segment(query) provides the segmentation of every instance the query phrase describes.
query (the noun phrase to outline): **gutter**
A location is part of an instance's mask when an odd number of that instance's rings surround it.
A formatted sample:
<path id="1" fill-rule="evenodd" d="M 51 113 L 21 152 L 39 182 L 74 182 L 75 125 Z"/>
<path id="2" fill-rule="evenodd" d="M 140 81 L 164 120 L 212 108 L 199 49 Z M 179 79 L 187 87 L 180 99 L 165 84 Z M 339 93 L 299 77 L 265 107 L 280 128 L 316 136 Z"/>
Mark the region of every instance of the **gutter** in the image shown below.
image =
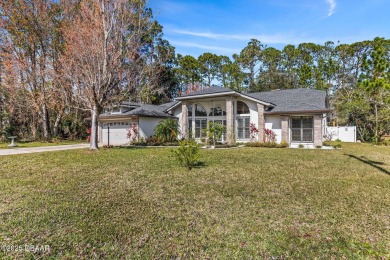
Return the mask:
<path id="1" fill-rule="evenodd" d="M 292 111 L 288 111 L 270 112 L 266 112 L 265 110 L 264 114 L 269 115 L 281 115 L 298 114 L 316 113 L 328 113 L 334 111 L 331 109 L 323 109 L 321 110 L 306 110 Z"/>

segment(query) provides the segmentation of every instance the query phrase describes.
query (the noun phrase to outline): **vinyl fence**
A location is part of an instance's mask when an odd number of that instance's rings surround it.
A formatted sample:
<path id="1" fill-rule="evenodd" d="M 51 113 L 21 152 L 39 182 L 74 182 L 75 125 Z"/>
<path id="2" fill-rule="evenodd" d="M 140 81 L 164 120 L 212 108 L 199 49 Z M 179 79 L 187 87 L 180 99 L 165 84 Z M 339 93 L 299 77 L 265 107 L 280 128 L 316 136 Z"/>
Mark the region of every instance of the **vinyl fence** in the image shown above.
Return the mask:
<path id="1" fill-rule="evenodd" d="M 327 127 L 326 132 L 327 137 L 334 141 L 338 139 L 344 142 L 356 142 L 356 126 L 339 126 L 337 127 Z"/>

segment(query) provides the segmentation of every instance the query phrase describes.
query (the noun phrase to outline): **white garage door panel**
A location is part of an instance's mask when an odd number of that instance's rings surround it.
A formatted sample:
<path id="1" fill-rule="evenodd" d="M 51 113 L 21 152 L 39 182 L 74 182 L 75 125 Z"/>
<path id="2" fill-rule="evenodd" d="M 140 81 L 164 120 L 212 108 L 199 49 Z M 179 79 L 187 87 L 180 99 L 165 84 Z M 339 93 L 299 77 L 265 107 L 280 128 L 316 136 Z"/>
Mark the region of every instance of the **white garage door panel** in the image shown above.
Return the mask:
<path id="1" fill-rule="evenodd" d="M 114 123 L 113 121 L 109 127 L 109 141 L 110 145 L 121 145 L 126 144 L 130 141 L 127 137 L 127 129 L 129 128 L 129 124 L 127 125 L 122 125 L 121 122 L 115 122 L 115 126 Z M 102 140 L 104 144 L 108 144 L 108 125 L 106 122 L 103 126 L 102 131 L 103 136 Z"/>

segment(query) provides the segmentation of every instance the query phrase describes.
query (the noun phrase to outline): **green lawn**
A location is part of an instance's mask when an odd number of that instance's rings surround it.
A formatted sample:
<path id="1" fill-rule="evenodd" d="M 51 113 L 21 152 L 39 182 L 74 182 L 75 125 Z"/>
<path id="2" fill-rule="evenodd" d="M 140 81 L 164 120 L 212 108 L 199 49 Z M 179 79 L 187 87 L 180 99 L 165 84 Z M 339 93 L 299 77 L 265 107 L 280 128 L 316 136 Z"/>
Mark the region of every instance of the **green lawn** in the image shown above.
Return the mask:
<path id="1" fill-rule="evenodd" d="M 25 148 L 36 147 L 51 146 L 66 145 L 77 144 L 87 142 L 84 140 L 66 140 L 47 142 L 41 142 L 37 141 L 31 142 L 23 142 L 16 140 L 15 141 L 16 147 L 9 147 L 10 141 L 8 142 L 0 142 L 0 149 L 6 149 Z"/>
<path id="2" fill-rule="evenodd" d="M 0 184 L 0 245 L 50 245 L 50 252 L 0 251 L 0 258 L 95 258 L 196 258 L 200 259 L 209 258 L 311 259 L 315 257 L 325 259 L 390 258 L 390 147 L 359 144 L 343 144 L 343 150 L 317 150 L 250 148 L 202 150 L 205 167 L 188 171 L 178 166 L 172 156 L 171 148 L 119 149 L 103 149 L 97 152 L 78 150 L 1 157 Z"/>

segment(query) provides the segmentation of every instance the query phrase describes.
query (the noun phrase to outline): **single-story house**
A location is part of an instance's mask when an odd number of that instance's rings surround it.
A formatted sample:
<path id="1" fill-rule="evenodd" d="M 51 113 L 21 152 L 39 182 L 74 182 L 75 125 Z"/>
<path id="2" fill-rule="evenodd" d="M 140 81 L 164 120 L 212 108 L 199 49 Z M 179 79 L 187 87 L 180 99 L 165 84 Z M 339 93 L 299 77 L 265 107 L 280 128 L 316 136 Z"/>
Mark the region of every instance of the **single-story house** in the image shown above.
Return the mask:
<path id="1" fill-rule="evenodd" d="M 327 113 L 330 112 L 326 91 L 307 89 L 302 88 L 253 93 L 244 93 L 221 87 L 215 86 L 177 97 L 175 101 L 161 105 L 148 105 L 125 102 L 114 109 L 99 116 L 99 141 L 106 144 L 108 140 L 108 127 L 110 127 L 110 144 L 124 144 L 130 142 L 127 138 L 127 130 L 131 124 L 136 124 L 139 129 L 139 137 L 148 137 L 153 135 L 155 126 L 162 120 L 169 117 L 178 119 L 180 130 L 180 138 L 187 138 L 192 137 L 198 140 L 204 138 L 204 130 L 209 122 L 217 122 L 226 126 L 226 132 L 222 139 L 229 144 L 237 142 L 246 142 L 250 140 L 250 125 L 253 124 L 258 130 L 257 139 L 262 142 L 265 137 L 265 129 L 272 130 L 276 135 L 276 142 L 285 141 L 293 147 L 301 144 L 312 147 L 321 146 L 326 131 Z"/>

